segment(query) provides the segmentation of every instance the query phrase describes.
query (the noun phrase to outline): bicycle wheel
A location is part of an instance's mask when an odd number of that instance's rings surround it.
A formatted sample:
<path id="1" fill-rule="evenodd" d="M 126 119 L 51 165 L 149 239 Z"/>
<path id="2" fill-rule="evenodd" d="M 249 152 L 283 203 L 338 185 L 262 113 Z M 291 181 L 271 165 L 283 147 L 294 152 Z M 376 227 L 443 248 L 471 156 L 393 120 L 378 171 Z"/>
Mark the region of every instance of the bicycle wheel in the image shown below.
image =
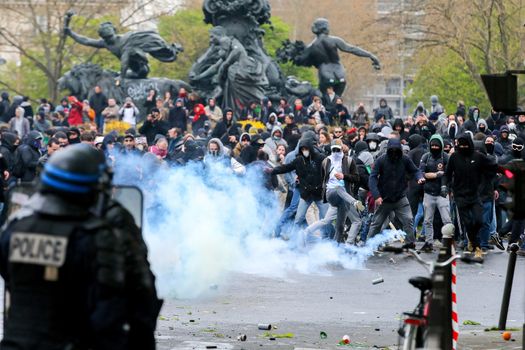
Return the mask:
<path id="1" fill-rule="evenodd" d="M 415 325 L 406 325 L 405 327 L 404 334 L 404 338 L 402 346 L 402 350 L 415 350 L 416 348 L 416 339 L 417 331 L 419 327 Z"/>

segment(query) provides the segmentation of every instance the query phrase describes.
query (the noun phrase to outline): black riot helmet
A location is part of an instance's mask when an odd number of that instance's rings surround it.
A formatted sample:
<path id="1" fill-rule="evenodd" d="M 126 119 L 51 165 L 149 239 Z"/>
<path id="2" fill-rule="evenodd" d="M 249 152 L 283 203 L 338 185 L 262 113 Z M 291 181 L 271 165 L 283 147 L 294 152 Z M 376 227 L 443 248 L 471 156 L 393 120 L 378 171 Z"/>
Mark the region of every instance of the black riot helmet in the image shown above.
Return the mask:
<path id="1" fill-rule="evenodd" d="M 54 153 L 46 164 L 41 176 L 41 192 L 57 194 L 67 200 L 70 199 L 76 203 L 88 206 L 92 205 L 96 199 L 101 187 L 101 181 L 106 169 L 106 165 L 104 155 L 98 150 L 86 144 L 76 144 Z"/>

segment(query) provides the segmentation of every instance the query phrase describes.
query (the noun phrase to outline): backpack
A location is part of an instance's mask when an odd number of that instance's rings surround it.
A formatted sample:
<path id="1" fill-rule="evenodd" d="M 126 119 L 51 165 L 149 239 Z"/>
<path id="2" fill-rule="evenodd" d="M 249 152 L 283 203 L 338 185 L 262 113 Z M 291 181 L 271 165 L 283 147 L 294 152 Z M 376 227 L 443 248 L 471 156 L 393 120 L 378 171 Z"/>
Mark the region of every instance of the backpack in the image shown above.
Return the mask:
<path id="1" fill-rule="evenodd" d="M 356 163 L 357 168 L 359 176 L 359 178 L 358 187 L 362 188 L 368 191 L 369 190 L 369 186 L 368 184 L 371 171 L 370 167 L 365 165 L 362 160 L 356 157 L 354 160 Z"/>

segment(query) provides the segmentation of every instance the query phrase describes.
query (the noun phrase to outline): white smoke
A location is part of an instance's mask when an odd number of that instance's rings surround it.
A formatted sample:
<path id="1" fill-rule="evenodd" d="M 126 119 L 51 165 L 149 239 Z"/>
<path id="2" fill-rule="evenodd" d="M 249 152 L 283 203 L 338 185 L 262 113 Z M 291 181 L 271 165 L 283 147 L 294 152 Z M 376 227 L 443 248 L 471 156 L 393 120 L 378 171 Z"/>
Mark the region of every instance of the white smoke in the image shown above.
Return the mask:
<path id="1" fill-rule="evenodd" d="M 338 265 L 346 269 L 363 268 L 365 262 L 378 246 L 405 234 L 395 231 L 387 231 L 370 239 L 364 247 L 345 249 L 328 240 L 306 247 L 302 244 L 297 245 L 277 239 L 272 239 L 273 230 L 281 214 L 276 196 L 264 188 L 261 170 L 254 167 L 243 177 L 235 176 L 227 167 L 217 164 L 205 167 L 202 163 L 194 163 L 184 167 L 172 168 L 149 168 L 142 171 L 156 174 L 140 181 L 131 180 L 130 175 L 137 166 L 136 160 L 116 168 L 116 178 L 118 183 L 139 183 L 145 194 L 145 224 L 144 235 L 149 248 L 149 258 L 156 276 L 159 294 L 164 297 L 191 298 L 200 296 L 210 291 L 210 286 L 226 283 L 228 273 L 233 271 L 271 277 L 286 277 L 287 272 L 295 271 L 305 274 L 329 274 L 331 265 Z M 145 168 L 142 159 L 139 167 Z"/>

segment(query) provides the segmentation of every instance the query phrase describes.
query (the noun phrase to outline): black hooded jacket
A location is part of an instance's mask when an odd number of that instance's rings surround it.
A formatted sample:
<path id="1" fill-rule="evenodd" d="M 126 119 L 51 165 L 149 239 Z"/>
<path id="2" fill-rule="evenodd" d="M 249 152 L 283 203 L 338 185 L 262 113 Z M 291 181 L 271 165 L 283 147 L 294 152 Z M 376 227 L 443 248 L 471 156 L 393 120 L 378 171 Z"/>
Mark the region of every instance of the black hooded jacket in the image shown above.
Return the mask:
<path id="1" fill-rule="evenodd" d="M 169 110 L 169 115 L 168 120 L 169 128 L 180 128 L 184 133 L 187 129 L 187 121 L 188 123 L 187 110 L 183 106 L 179 107 L 175 106 Z"/>
<path id="2" fill-rule="evenodd" d="M 280 166 L 273 169 L 272 175 L 276 175 L 290 172 L 295 170 L 298 178 L 301 198 L 305 200 L 321 200 L 322 198 L 323 187 L 322 168 L 322 163 L 325 157 L 313 147 L 312 139 L 301 139 L 298 146 L 299 151 L 295 159 L 291 163 Z M 306 146 L 310 152 L 308 159 L 302 155 L 301 148 Z"/>
<path id="3" fill-rule="evenodd" d="M 250 145 L 247 146 L 243 148 L 240 154 L 240 161 L 243 165 L 247 165 L 256 161 L 257 161 L 257 155 L 258 151 L 263 147 L 260 147 L 260 142 L 262 142 L 262 146 L 264 146 L 264 141 L 262 141 L 262 139 L 259 135 L 255 135 L 251 138 Z"/>
<path id="4" fill-rule="evenodd" d="M 0 148 L 0 152 L 7 163 L 8 171 L 12 173 L 15 161 L 15 154 L 16 148 L 15 143 L 17 139 L 16 134 L 8 132 L 4 132 L 2 136 Z"/>
<path id="5" fill-rule="evenodd" d="M 470 131 L 474 134 L 477 130 L 477 124 L 480 119 L 481 119 L 480 112 L 479 108 L 478 108 L 474 106 L 469 108 L 468 115 L 468 120 L 466 120 L 463 126 L 463 127 L 466 131 Z M 475 111 L 477 111 L 477 117 L 473 116 Z"/>
<path id="6" fill-rule="evenodd" d="M 402 155 L 400 159 L 395 161 L 391 159 L 389 155 L 385 154 L 380 157 L 375 161 L 374 166 L 369 179 L 369 186 L 374 199 L 382 198 L 385 202 L 394 203 L 398 201 L 406 195 L 407 183 L 407 178 L 415 177 L 417 180 L 423 178 L 419 170 L 407 156 Z M 390 139 L 386 148 L 403 150 L 400 141 L 396 139 Z"/>
<path id="7" fill-rule="evenodd" d="M 442 138 L 438 135 L 434 135 L 431 139 L 431 143 L 435 140 L 439 141 L 440 147 L 440 152 L 436 155 L 431 152 L 425 153 L 421 159 L 420 165 L 420 169 L 423 174 L 427 173 L 431 173 L 444 172 L 448 163 L 449 159 L 449 155 L 443 152 L 444 144 Z M 443 177 L 432 179 L 426 179 L 424 187 L 424 192 L 432 196 L 439 196 L 441 193 L 441 186 L 447 186 L 446 176 L 441 176 Z"/>
<path id="8" fill-rule="evenodd" d="M 409 137 L 408 142 L 410 150 L 408 154 L 408 158 L 412 161 L 414 165 L 419 166 L 420 163 L 423 156 L 427 151 L 426 143 L 426 139 L 422 136 L 418 134 L 414 134 Z M 409 188 L 408 197 L 411 202 L 415 205 L 416 201 L 418 203 L 423 199 L 424 191 L 423 186 L 419 185 L 416 180 L 412 178 L 409 182 Z"/>
<path id="9" fill-rule="evenodd" d="M 9 94 L 6 92 L 2 92 L 1 97 L 2 97 L 2 101 L 0 103 L 0 121 L 5 122 L 7 123 L 10 119 L 10 117 L 8 114 L 10 107 Z"/>
<path id="10" fill-rule="evenodd" d="M 22 182 L 30 182 L 34 180 L 39 160 L 42 155 L 39 149 L 34 144 L 36 140 L 40 135 L 37 131 L 31 131 L 28 135 L 23 144 L 17 148 L 15 158 L 15 168 L 13 172 L 14 177 L 19 177 Z"/>
<path id="11" fill-rule="evenodd" d="M 498 178 L 495 172 L 486 172 L 482 178 L 479 190 L 480 198 L 482 202 L 492 202 L 494 199 L 494 192 L 498 186 Z M 498 161 L 494 155 L 487 154 L 487 150 L 483 141 L 474 141 L 474 145 L 476 150 L 490 159 L 495 163 Z"/>
<path id="12" fill-rule="evenodd" d="M 454 199 L 459 207 L 469 206 L 481 202 L 479 191 L 484 176 L 489 176 L 495 173 L 497 166 L 496 162 L 492 159 L 481 153 L 475 151 L 473 141 L 469 135 L 465 133 L 458 136 L 458 142 L 462 139 L 467 141 L 469 145 L 469 153 L 465 154 L 459 151 L 453 153 L 450 157 L 446 171 L 447 180 L 450 185 L 454 195 Z"/>
<path id="13" fill-rule="evenodd" d="M 393 127 L 391 128 L 395 131 L 398 131 L 400 134 L 400 140 L 403 141 L 408 141 L 409 137 L 410 136 L 408 132 L 405 131 L 403 120 L 399 118 L 396 118 L 394 121 Z M 400 131 L 395 128 L 397 127 L 401 127 L 401 129 Z"/>

